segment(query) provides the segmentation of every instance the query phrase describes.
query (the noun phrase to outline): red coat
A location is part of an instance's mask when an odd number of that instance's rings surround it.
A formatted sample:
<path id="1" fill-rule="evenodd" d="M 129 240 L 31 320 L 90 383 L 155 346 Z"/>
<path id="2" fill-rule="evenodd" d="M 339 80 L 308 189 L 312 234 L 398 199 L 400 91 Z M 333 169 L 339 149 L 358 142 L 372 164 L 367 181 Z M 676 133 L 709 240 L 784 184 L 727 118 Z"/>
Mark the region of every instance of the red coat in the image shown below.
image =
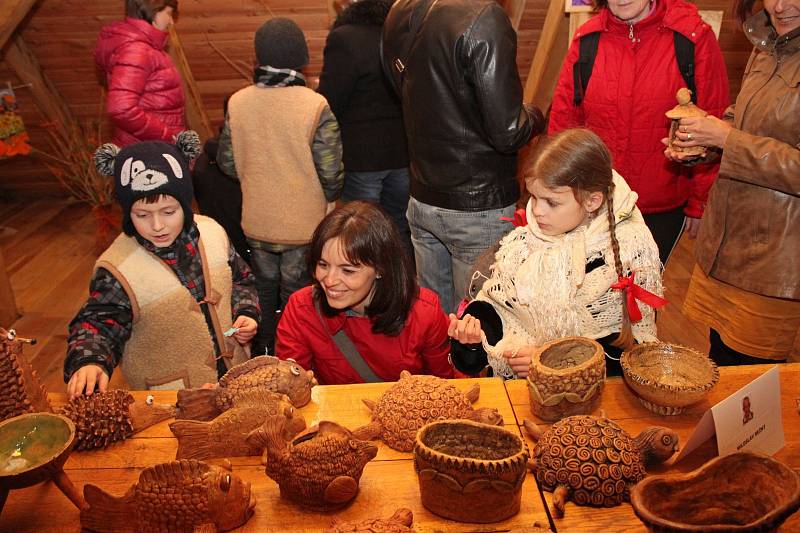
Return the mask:
<path id="1" fill-rule="evenodd" d="M 407 370 L 413 374 L 430 374 L 445 378 L 454 378 L 453 369 L 448 360 L 450 344 L 447 333 L 448 319 L 441 308 L 438 296 L 432 291 L 421 287 L 419 297 L 412 307 L 403 330 L 397 337 L 373 333 L 370 319 L 364 317 L 346 316 L 345 312 L 331 318 L 319 315 L 312 300 L 312 287 L 308 286 L 292 294 L 278 324 L 277 331 L 276 354 L 281 359 L 292 358 L 305 368 L 312 369 L 321 384 L 336 384 L 363 383 L 362 379 L 350 365 L 336 345 L 332 336 L 343 329 L 352 341 L 360 354 L 376 375 L 386 381 L 398 381 L 401 370 Z"/>
<path id="2" fill-rule="evenodd" d="M 121 147 L 143 140 L 162 140 L 172 143 L 172 137 L 186 128 L 184 116 L 185 100 L 181 77 L 165 49 L 169 33 L 157 29 L 145 20 L 127 18 L 104 27 L 101 31 L 95 50 L 95 60 L 107 76 L 107 110 L 115 126 L 113 142 Z"/>
<path id="3" fill-rule="evenodd" d="M 572 127 L 587 127 L 599 135 L 611 151 L 614 167 L 639 195 L 638 206 L 643 213 L 656 213 L 674 210 L 686 203 L 685 214 L 698 219 L 702 214 L 708 193 L 718 171 L 718 165 L 683 166 L 666 160 L 661 139 L 667 137 L 670 121 L 663 114 L 676 105 L 675 95 L 678 89 L 685 86 L 676 61 L 674 47 L 674 31 L 680 32 L 695 44 L 695 75 L 699 107 L 719 118 L 729 104 L 729 86 L 723 56 L 712 29 L 700 19 L 695 5 L 679 0 L 656 0 L 655 8 L 649 16 L 633 26 L 634 42 L 629 38 L 629 25 L 615 18 L 607 8 L 578 28 L 562 68 L 552 103 L 549 132 L 553 133 Z M 592 72 L 582 105 L 574 107 L 573 66 L 579 56 L 579 36 L 602 31 Z"/>

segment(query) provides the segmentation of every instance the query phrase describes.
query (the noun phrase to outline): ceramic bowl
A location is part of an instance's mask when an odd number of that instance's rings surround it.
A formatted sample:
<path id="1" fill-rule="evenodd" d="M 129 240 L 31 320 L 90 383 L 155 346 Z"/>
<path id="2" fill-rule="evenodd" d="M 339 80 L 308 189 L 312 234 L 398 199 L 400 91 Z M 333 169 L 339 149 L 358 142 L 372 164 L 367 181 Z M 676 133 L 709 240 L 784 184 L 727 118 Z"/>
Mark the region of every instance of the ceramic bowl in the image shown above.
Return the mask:
<path id="1" fill-rule="evenodd" d="M 626 383 L 636 394 L 641 403 L 650 410 L 660 415 L 673 415 L 682 413 L 685 408 L 702 400 L 719 380 L 719 372 L 714 362 L 706 355 L 694 349 L 674 344 L 664 343 L 643 343 L 635 346 L 622 354 L 620 361 Z"/>
<path id="2" fill-rule="evenodd" d="M 782 463 L 769 457 L 748 452 L 738 452 L 711 460 L 700 468 L 687 474 L 674 474 L 651 476 L 638 483 L 631 492 L 631 503 L 637 516 L 651 531 L 667 533 L 690 533 L 723 532 L 736 533 L 773 531 L 800 507 L 800 474 Z"/>
<path id="3" fill-rule="evenodd" d="M 10 488 L 20 488 L 29 486 L 50 478 L 63 467 L 74 444 L 75 436 L 75 426 L 69 418 L 55 413 L 27 413 L 0 422 L 0 484 Z"/>

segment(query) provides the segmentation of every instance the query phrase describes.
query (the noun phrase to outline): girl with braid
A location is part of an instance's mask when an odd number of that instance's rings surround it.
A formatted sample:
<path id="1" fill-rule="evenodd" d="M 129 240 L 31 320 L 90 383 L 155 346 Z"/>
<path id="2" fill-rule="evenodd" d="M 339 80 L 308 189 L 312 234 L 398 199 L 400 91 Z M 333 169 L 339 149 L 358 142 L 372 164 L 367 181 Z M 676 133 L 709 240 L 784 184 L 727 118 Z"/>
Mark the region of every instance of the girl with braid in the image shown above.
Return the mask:
<path id="1" fill-rule="evenodd" d="M 655 308 L 667 303 L 662 298 L 662 268 L 657 247 L 636 205 L 637 195 L 613 169 L 610 153 L 599 137 L 587 129 L 571 129 L 542 141 L 532 164 L 525 171 L 526 186 L 531 195 L 526 210 L 527 224 L 519 226 L 503 238 L 490 273 L 476 297 L 465 309 L 461 318 L 450 315 L 451 358 L 456 368 L 469 375 L 480 374 L 488 365 L 494 374 L 508 378 L 527 376 L 532 351 L 543 343 L 566 336 L 581 336 L 597 339 L 612 357 L 635 342 L 656 341 Z M 619 364 L 609 357 L 608 374 L 620 374 Z"/>

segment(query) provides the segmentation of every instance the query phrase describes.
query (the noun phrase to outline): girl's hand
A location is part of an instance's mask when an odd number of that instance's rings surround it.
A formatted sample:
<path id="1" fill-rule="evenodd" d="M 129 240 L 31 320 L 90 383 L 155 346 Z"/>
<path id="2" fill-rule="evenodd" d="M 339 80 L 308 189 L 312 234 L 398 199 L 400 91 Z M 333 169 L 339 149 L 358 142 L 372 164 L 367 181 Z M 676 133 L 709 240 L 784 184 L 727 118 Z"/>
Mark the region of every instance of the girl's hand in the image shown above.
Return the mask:
<path id="1" fill-rule="evenodd" d="M 532 345 L 527 345 L 517 349 L 504 351 L 502 355 L 506 358 L 510 367 L 519 378 L 526 378 L 529 373 L 529 369 L 532 358 L 532 353 L 537 347 Z"/>
<path id="2" fill-rule="evenodd" d="M 67 385 L 67 392 L 70 398 L 74 398 L 84 393 L 88 396 L 93 395 L 96 385 L 99 392 L 105 392 L 107 389 L 109 377 L 101 366 L 92 364 L 88 364 L 78 369 L 71 377 Z"/>
<path id="3" fill-rule="evenodd" d="M 245 345 L 252 340 L 256 333 L 258 324 L 253 318 L 243 315 L 239 315 L 231 326 L 239 330 L 231 336 L 241 345 Z"/>
<path id="4" fill-rule="evenodd" d="M 479 320 L 466 313 L 460 320 L 454 313 L 449 314 L 450 323 L 448 329 L 449 336 L 462 344 L 476 344 L 482 342 L 483 334 Z"/>
<path id="5" fill-rule="evenodd" d="M 692 117 L 680 119 L 679 126 L 676 136 L 675 146 L 685 148 L 698 146 L 722 148 L 723 147 L 732 128 L 731 124 L 711 115 L 710 115 L 705 117 Z"/>

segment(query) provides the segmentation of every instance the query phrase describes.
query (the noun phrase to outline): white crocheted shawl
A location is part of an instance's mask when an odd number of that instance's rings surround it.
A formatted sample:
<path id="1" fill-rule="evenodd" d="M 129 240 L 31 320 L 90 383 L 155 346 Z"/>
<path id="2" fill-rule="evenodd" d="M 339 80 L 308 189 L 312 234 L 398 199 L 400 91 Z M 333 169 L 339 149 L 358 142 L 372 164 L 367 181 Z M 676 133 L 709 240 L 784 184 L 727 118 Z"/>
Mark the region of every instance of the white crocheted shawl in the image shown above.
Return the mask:
<path id="1" fill-rule="evenodd" d="M 489 277 L 475 299 L 490 303 L 502 318 L 503 338 L 493 346 L 483 342 L 495 374 L 509 378 L 515 377 L 501 353 L 528 345 L 538 346 L 548 341 L 567 336 L 582 336 L 598 339 L 621 331 L 623 293 L 610 287 L 617 281 L 605 202 L 592 220 L 568 233 L 556 236 L 546 236 L 538 229 L 530 202 L 526 207 L 528 226 L 517 228 L 503 238 Z M 617 237 L 625 276 L 634 271 L 636 284 L 653 293 L 663 295 L 661 279 L 662 270 L 657 247 L 635 204 L 638 196 L 615 170 L 614 175 L 614 204 Z M 638 342 L 656 341 L 655 309 L 639 301 L 643 319 L 631 327 L 634 337 Z M 602 257 L 605 264 L 586 274 L 586 264 Z"/>

